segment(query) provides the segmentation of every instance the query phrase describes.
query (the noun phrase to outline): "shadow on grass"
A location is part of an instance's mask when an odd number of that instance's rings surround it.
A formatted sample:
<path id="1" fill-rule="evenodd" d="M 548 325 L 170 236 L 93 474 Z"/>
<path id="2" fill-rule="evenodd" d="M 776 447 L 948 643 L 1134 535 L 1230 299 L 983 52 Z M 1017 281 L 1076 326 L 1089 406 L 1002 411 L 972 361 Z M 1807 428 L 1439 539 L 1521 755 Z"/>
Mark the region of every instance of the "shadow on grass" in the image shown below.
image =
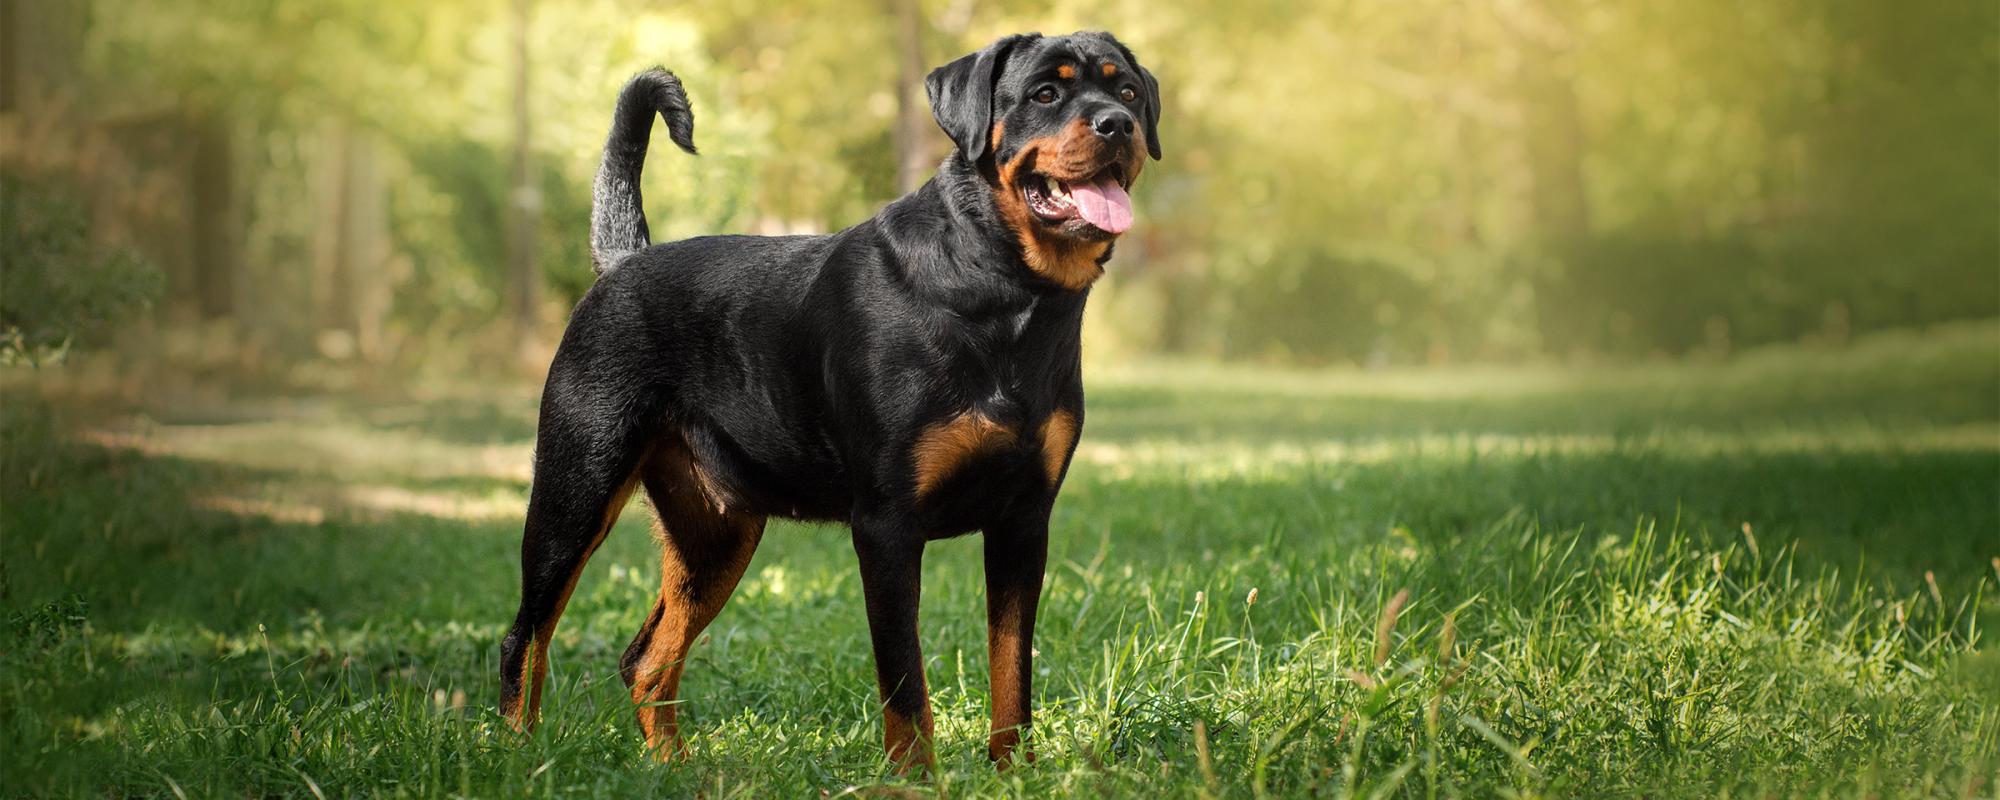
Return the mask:
<path id="1" fill-rule="evenodd" d="M 169 426 L 219 426 L 270 423 L 307 423 L 337 421 L 383 432 L 407 433 L 445 444 L 476 446 L 529 442 L 534 439 L 538 394 L 526 385 L 506 384 L 482 389 L 460 388 L 436 395 L 419 397 L 348 394 L 272 393 L 234 399 L 226 405 L 196 405 L 147 408 L 148 418 Z"/>
<path id="2" fill-rule="evenodd" d="M 1145 544 L 1125 550 L 1131 558 L 1172 560 L 1241 540 L 1248 530 L 1291 546 L 1324 547 L 1329 542 L 1369 542 L 1400 530 L 1420 543 L 1446 544 L 1509 518 L 1524 517 L 1552 534 L 1580 530 L 1597 535 L 1624 535 L 1643 525 L 1688 531 L 1717 546 L 1745 543 L 1743 524 L 1767 551 L 1794 544 L 1804 564 L 1831 566 L 1851 575 L 1861 570 L 1902 590 L 1920 590 L 1926 570 L 1963 591 L 1990 573 L 2000 509 L 1994 498 L 2000 450 L 1972 448 L 1895 452 L 1676 453 L 1637 447 L 1607 452 L 1500 456 L 1417 454 L 1377 462 L 1308 464 L 1263 478 L 1229 477 L 1193 480 L 1169 470 L 1118 478 L 1087 468 L 1072 471 L 1070 486 L 1058 508 L 1057 528 L 1086 531 L 1088 540 L 1107 528 L 1118 541 Z"/>
<path id="3" fill-rule="evenodd" d="M 1555 388 L 1524 393 L 1459 397 L 1418 397 L 1336 392 L 1287 395 L 1220 388 L 1167 389 L 1116 385 L 1091 391 L 1085 442 L 1123 443 L 1142 440 L 1217 441 L 1269 444 L 1318 439 L 1379 442 L 1421 435 L 1604 435 L 1613 437 L 1696 432 L 1735 434 L 1777 427 L 1810 428 L 1862 425 L 1887 430 L 1992 422 L 2000 408 L 2000 382 L 1943 386 L 1859 387 L 1840 396 L 1810 395 L 1780 389 L 1763 396 L 1708 397 L 1703 387 L 1652 386 Z"/>
<path id="4" fill-rule="evenodd" d="M 130 451 L 75 446 L 41 454 L 37 470 L 8 469 L 0 482 L 9 499 L 0 515 L 6 528 L 4 605 L 15 611 L 78 594 L 89 602 L 94 623 L 107 630 L 138 630 L 156 622 L 224 629 L 295 618 L 316 610 L 345 619 L 414 615 L 458 618 L 467 610 L 489 611 L 517 578 L 518 521 L 471 522 L 420 513 L 374 512 L 327 506 L 311 495 L 294 501 L 284 488 L 298 483 L 294 473 Z M 515 484 L 504 480 L 450 477 L 398 482 L 447 492 L 512 490 Z M 265 491 L 273 500 L 243 500 L 229 493 L 237 487 Z M 483 587 L 479 595 L 462 590 L 466 585 Z"/>
<path id="5" fill-rule="evenodd" d="M 1363 541 L 1401 529 L 1420 542 L 1455 538 L 1510 515 L 1525 515 L 1546 530 L 1626 533 L 1650 521 L 1700 534 L 1718 543 L 1741 541 L 1744 522 L 1766 549 L 1795 542 L 1805 562 L 1869 571 L 1907 590 L 1931 570 L 1946 584 L 1973 581 L 1988 572 L 2000 506 L 1992 501 L 2000 449 L 1973 446 L 1879 451 L 1685 452 L 1654 445 L 1585 452 L 1484 453 L 1471 448 L 1414 449 L 1367 461 L 1310 461 L 1258 474 L 1206 479 L 1155 464 L 1123 477 L 1115 468 L 1079 462 L 1059 507 L 1056 526 L 1092 540 L 1108 529 L 1133 559 L 1172 559 L 1262 534 L 1303 547 L 1326 539 Z M 321 519 L 301 521 L 255 506 L 224 511 L 203 500 L 228 487 L 277 487 L 278 508 L 302 476 L 294 472 L 16 437 L 0 481 L 10 500 L 0 514 L 6 525 L 4 605 L 18 609 L 77 593 L 89 598 L 98 624 L 129 630 L 167 620 L 225 628 L 298 616 L 315 609 L 333 619 L 370 619 L 381 615 L 496 620 L 507 615 L 517 574 L 519 521 L 506 513 L 481 521 L 431 514 L 330 508 Z M 526 493 L 520 481 L 470 475 L 399 476 L 389 483 L 416 492 L 486 496 Z M 635 504 L 620 525 L 618 552 L 643 553 L 644 512 Z"/>

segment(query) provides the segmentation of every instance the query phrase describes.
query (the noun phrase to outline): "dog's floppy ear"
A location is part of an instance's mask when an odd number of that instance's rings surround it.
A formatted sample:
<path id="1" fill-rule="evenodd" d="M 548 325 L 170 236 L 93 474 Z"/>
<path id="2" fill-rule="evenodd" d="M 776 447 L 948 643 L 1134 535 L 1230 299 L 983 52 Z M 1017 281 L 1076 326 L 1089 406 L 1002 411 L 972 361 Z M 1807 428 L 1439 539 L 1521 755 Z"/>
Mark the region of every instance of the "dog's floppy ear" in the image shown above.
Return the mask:
<path id="1" fill-rule="evenodd" d="M 1141 78 L 1145 107 L 1143 123 L 1145 136 L 1150 157 L 1155 160 L 1161 160 L 1162 154 L 1158 133 L 1158 123 L 1161 111 L 1161 101 L 1158 83 L 1153 74 L 1138 62 L 1129 49 L 1107 33 L 1106 38 L 1111 40 L 1121 54 L 1137 71 Z"/>
<path id="2" fill-rule="evenodd" d="M 993 90 L 1001 67 L 1012 48 L 1035 35 L 1014 35 L 1000 39 L 982 50 L 962 57 L 929 73 L 925 84 L 935 120 L 952 140 L 968 163 L 976 163 L 986 154 L 993 118 Z"/>

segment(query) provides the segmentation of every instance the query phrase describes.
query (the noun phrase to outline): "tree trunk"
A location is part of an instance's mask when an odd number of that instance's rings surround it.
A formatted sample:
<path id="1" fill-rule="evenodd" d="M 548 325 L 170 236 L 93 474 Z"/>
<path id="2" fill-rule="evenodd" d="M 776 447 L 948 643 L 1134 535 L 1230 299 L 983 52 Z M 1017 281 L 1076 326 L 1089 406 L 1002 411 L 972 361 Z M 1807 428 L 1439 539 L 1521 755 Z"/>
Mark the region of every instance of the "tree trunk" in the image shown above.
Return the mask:
<path id="1" fill-rule="evenodd" d="M 1517 59 L 1516 75 L 1530 181 L 1530 204 L 1539 236 L 1546 242 L 1570 243 L 1590 230 L 1590 216 L 1583 173 L 1586 144 L 1570 58 L 1574 38 L 1562 12 L 1549 3 L 1519 2 L 1499 4 L 1495 10 L 1506 9 L 1499 17 L 1515 34 Z"/>
<path id="2" fill-rule="evenodd" d="M 1523 60 L 1522 90 L 1526 97 L 1524 121 L 1532 188 L 1531 200 L 1536 225 L 1544 239 L 1569 243 L 1589 230 L 1590 216 L 1583 175 L 1584 137 L 1574 85 L 1554 55 L 1531 48 Z"/>
<path id="3" fill-rule="evenodd" d="M 189 179 L 192 285 L 195 310 L 204 321 L 233 317 L 242 267 L 239 233 L 241 226 L 237 206 L 232 132 L 228 120 L 218 114 L 206 113 L 191 120 L 188 127 L 194 141 Z"/>
<path id="4" fill-rule="evenodd" d="M 332 358 L 378 361 L 386 356 L 385 330 L 392 295 L 386 268 L 391 255 L 387 195 L 388 189 L 380 143 L 370 135 L 352 130 L 345 122 L 332 121 L 326 127 L 316 205 L 312 258 L 313 270 L 312 297 L 319 354 Z"/>
<path id="5" fill-rule="evenodd" d="M 893 134 L 897 163 L 897 191 L 906 194 L 919 187 L 934 164 L 926 136 L 930 128 L 923 82 L 926 73 L 922 49 L 922 14 L 917 0 L 889 0 L 895 19 L 895 32 L 898 60 L 895 94 L 897 101 L 897 118 Z"/>
<path id="6" fill-rule="evenodd" d="M 1582 321 L 1601 309 L 1576 307 L 1572 275 L 1593 265 L 1572 262 L 1576 249 L 1590 229 L 1590 214 L 1583 171 L 1585 140 L 1570 56 L 1574 40 L 1561 11 L 1545 0 L 1495 0 L 1496 17 L 1513 35 L 1515 91 L 1522 121 L 1520 151 L 1526 164 L 1527 227 L 1543 257 L 1534 272 L 1536 323 L 1546 349 L 1558 343 L 1593 341 L 1601 334 L 1598 323 Z"/>
<path id="7" fill-rule="evenodd" d="M 351 135 L 345 123 L 337 120 L 327 120 L 319 147 L 320 152 L 313 231 L 311 304 L 318 348 L 323 356 L 342 357 L 349 348 L 337 338 L 352 329 L 351 309 L 347 226 L 350 143 Z"/>
<path id="8" fill-rule="evenodd" d="M 47 2 L 40 0 L 0 0 L 0 86 L 0 111 L 40 111 L 35 106 L 50 99 L 50 94 L 57 91 L 78 92 L 81 88 L 80 54 L 87 27 L 87 9 L 83 3 Z"/>
<path id="9" fill-rule="evenodd" d="M 0 114 L 18 110 L 22 102 L 21 97 L 26 92 L 25 65 L 21 52 L 24 38 L 21 33 L 23 15 L 19 13 L 20 0 L 0 0 Z"/>
<path id="10" fill-rule="evenodd" d="M 530 61 L 528 34 L 531 12 L 530 0 L 513 0 L 514 90 L 514 136 L 506 254 L 512 318 L 517 345 L 525 351 L 537 341 L 539 331 L 540 277 L 536 264 L 535 246 L 539 227 L 541 200 L 535 181 L 531 144 Z"/>
<path id="11" fill-rule="evenodd" d="M 386 267 L 390 257 L 388 190 L 381 142 L 366 134 L 350 138 L 344 236 L 346 243 L 344 249 L 348 262 L 345 274 L 349 282 L 346 293 L 350 307 L 346 312 L 354 342 L 356 355 L 363 361 L 376 362 L 386 357 L 385 330 L 392 295 Z"/>

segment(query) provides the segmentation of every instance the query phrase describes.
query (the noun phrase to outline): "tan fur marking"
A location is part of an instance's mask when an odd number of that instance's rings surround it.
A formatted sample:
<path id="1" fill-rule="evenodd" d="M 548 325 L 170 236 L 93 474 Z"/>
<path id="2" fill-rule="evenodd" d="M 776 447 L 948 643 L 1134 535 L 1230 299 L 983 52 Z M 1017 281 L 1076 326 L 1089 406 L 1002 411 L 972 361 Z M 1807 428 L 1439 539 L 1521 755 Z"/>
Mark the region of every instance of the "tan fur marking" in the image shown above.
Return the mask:
<path id="1" fill-rule="evenodd" d="M 532 645 L 524 656 L 521 671 L 522 698 L 507 716 L 510 725 L 518 731 L 531 731 L 539 720 L 543 692 L 549 664 L 548 653 L 554 630 L 592 553 L 600 546 L 615 523 L 638 483 L 638 477 L 634 474 L 617 490 L 603 513 L 600 525 L 584 558 L 579 560 L 576 570 L 569 576 L 552 613 L 543 625 L 534 630 Z"/>
<path id="2" fill-rule="evenodd" d="M 1101 75 L 1108 77 L 1115 76 L 1119 72 L 1118 67 L 1114 64 L 1107 62 L 1101 65 Z"/>
<path id="3" fill-rule="evenodd" d="M 1057 67 L 1057 73 L 1060 78 L 1066 80 L 1071 80 L 1076 78 L 1078 73 L 1077 67 L 1072 64 L 1063 64 Z"/>
<path id="4" fill-rule="evenodd" d="M 1056 410 L 1042 424 L 1040 436 L 1045 474 L 1050 487 L 1054 488 L 1058 482 L 1076 436 L 1075 418 L 1068 411 Z"/>
<path id="5" fill-rule="evenodd" d="M 1030 720 L 1029 700 L 1021 691 L 1024 680 L 1024 643 L 1018 631 L 989 624 L 988 638 L 990 671 L 991 719 L 988 758 L 1003 765 L 1009 763 Z M 1035 760 L 1032 752 L 1023 752 L 1024 761 Z"/>
<path id="6" fill-rule="evenodd" d="M 973 458 L 1011 444 L 1015 441 L 1015 432 L 976 412 L 965 412 L 944 422 L 932 425 L 920 435 L 912 450 L 918 497 L 928 494 L 958 469 Z"/>
<path id="7" fill-rule="evenodd" d="M 712 479 L 683 445 L 662 447 L 643 469 L 643 480 L 655 517 L 655 534 L 661 546 L 661 582 L 655 615 L 642 635 L 646 647 L 632 668 L 631 698 L 639 705 L 638 718 L 650 751 L 664 761 L 682 754 L 678 722 L 678 690 L 690 648 L 726 603 L 751 560 L 764 529 L 765 518 L 729 512 L 715 497 Z"/>
<path id="8" fill-rule="evenodd" d="M 896 766 L 898 774 L 907 774 L 913 770 L 931 771 L 935 764 L 935 759 L 931 746 L 934 735 L 934 722 L 927 706 L 922 713 L 914 719 L 909 716 L 885 707 L 884 747 L 889 758 Z"/>

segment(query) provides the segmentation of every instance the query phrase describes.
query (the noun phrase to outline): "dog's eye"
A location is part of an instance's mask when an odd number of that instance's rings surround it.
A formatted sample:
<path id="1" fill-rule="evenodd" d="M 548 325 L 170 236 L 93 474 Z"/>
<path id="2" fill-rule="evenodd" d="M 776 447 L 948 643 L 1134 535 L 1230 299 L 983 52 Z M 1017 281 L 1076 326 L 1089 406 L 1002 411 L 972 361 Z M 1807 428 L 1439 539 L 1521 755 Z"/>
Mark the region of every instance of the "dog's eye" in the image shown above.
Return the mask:
<path id="1" fill-rule="evenodd" d="M 1058 98 L 1058 93 L 1051 87 L 1043 87 L 1033 95 L 1034 101 L 1043 105 L 1054 103 Z"/>
<path id="2" fill-rule="evenodd" d="M 1119 96 L 1122 101 L 1129 103 L 1137 100 L 1137 93 L 1135 89 L 1129 85 L 1120 89 Z"/>

